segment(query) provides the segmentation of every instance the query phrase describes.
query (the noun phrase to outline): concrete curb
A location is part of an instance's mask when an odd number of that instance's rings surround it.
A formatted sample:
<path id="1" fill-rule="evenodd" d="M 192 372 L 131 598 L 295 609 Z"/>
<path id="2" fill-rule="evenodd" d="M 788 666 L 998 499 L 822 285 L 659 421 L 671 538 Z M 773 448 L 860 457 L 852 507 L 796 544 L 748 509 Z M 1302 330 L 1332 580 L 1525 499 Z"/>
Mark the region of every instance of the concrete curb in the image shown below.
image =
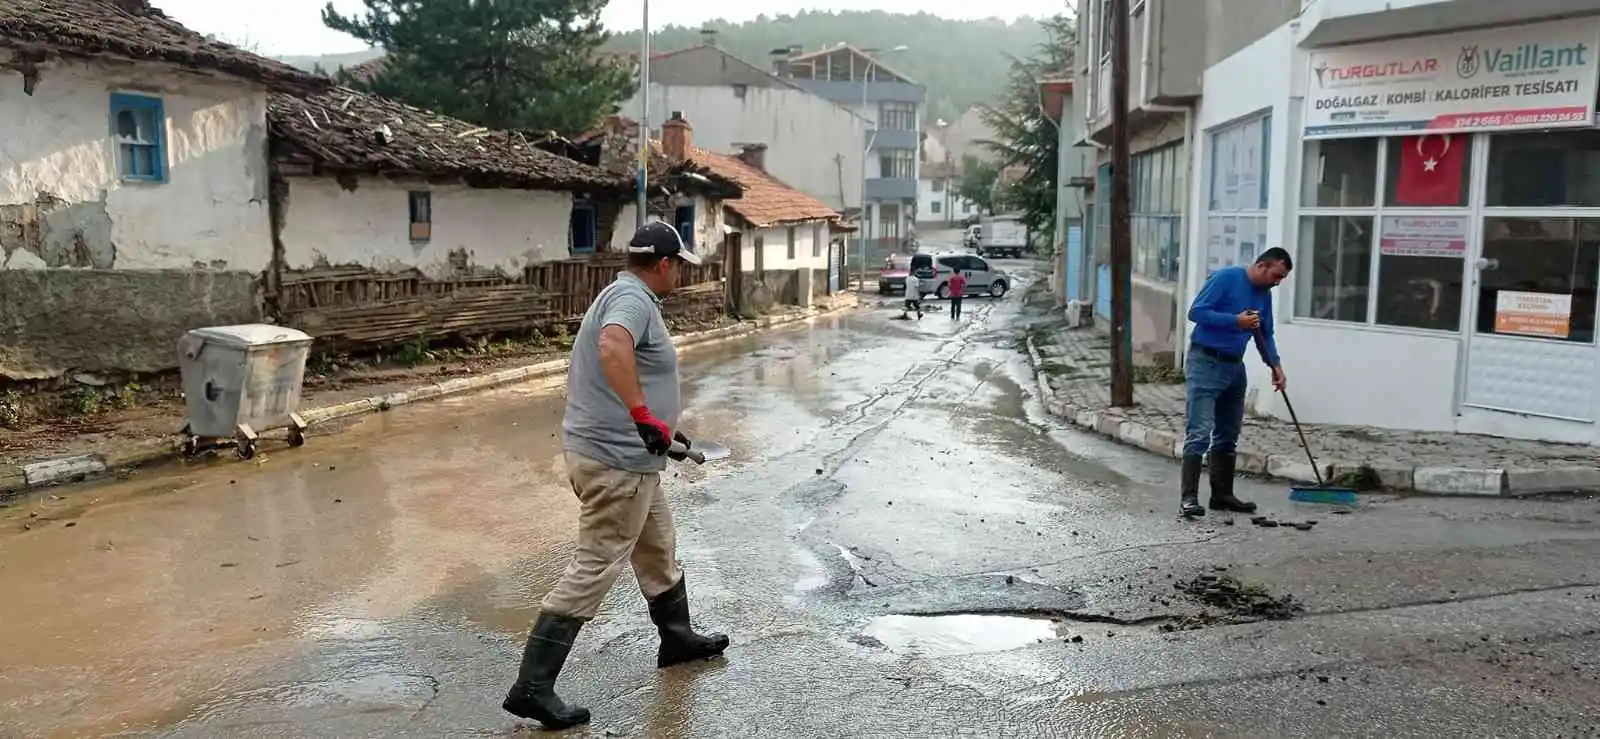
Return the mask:
<path id="1" fill-rule="evenodd" d="M 19 465 L 0 465 L 0 501 L 28 490 L 60 484 L 81 482 L 119 470 L 170 460 L 182 456 L 176 440 L 163 439 L 130 443 L 107 454 L 92 453 L 52 458 Z M 379 396 L 373 396 L 328 406 L 302 410 L 301 415 L 312 427 L 400 406 L 440 399 L 552 376 L 567 371 L 568 359 L 556 359 L 488 374 L 454 379 Z M 739 338 L 778 326 L 801 322 L 832 313 L 859 307 L 862 301 L 855 300 L 821 309 L 811 309 L 798 313 L 759 319 L 675 337 L 679 350 Z"/>
<path id="2" fill-rule="evenodd" d="M 1325 480 L 1366 467 L 1375 472 L 1385 489 L 1410 493 L 1456 496 L 1521 496 L 1545 493 L 1600 490 L 1600 469 L 1581 467 L 1526 469 L 1471 469 L 1400 465 L 1385 461 L 1318 460 Z M 1050 413 L 1074 425 L 1165 457 L 1179 459 L 1182 455 L 1182 439 L 1172 431 L 1124 418 L 1116 409 L 1086 409 L 1058 398 L 1041 369 L 1044 361 L 1031 336 L 1025 341 L 1043 404 Z M 1315 484 L 1317 478 L 1311 465 L 1301 456 L 1274 454 L 1248 449 L 1238 450 L 1239 471 L 1300 483 Z"/>

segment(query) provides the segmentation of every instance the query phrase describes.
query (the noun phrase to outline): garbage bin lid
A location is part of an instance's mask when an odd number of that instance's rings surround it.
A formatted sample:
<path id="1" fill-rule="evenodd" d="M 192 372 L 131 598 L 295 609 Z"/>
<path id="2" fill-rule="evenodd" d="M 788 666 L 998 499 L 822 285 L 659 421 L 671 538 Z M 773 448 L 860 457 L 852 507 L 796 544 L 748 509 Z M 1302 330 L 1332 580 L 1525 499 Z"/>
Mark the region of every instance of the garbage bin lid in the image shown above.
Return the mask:
<path id="1" fill-rule="evenodd" d="M 207 327 L 191 330 L 186 336 L 209 343 L 239 348 L 245 348 L 288 343 L 311 342 L 312 337 L 301 331 L 289 327 L 266 324 L 246 324 L 242 325 Z"/>

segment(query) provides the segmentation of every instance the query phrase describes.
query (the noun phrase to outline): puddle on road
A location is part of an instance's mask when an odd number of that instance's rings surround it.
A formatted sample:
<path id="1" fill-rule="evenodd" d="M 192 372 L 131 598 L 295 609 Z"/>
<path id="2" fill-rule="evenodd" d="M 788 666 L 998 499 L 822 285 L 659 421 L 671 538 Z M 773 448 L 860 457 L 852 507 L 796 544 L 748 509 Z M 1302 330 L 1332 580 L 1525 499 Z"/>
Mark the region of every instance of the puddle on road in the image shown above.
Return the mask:
<path id="1" fill-rule="evenodd" d="M 900 654 L 928 657 L 952 656 L 1013 650 L 1057 638 L 1057 625 L 1049 620 L 1014 616 L 984 615 L 909 616 L 896 614 L 876 618 L 862 631 L 862 636 L 880 643 L 889 651 Z"/>

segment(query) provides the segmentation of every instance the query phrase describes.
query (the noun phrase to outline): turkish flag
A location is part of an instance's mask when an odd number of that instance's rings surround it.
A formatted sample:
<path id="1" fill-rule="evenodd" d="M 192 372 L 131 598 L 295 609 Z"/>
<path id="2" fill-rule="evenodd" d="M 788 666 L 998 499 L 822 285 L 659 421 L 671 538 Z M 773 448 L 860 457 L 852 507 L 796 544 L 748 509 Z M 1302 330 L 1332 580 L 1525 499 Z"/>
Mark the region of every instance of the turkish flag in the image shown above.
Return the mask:
<path id="1" fill-rule="evenodd" d="M 1463 206 L 1460 195 L 1467 149 L 1466 141 L 1457 141 L 1451 134 L 1426 134 L 1392 139 L 1390 144 L 1400 147 L 1400 162 L 1394 193 L 1394 204 L 1409 206 Z"/>

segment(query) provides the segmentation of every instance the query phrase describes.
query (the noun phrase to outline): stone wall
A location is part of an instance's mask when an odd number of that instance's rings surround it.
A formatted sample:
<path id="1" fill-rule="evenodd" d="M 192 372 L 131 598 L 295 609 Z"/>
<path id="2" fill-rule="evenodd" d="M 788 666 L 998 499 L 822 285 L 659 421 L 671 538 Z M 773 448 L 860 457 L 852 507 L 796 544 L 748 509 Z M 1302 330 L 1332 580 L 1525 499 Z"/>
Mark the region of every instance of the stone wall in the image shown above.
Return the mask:
<path id="1" fill-rule="evenodd" d="M 196 327 L 257 322 L 262 320 L 259 275 L 236 271 L 184 270 L 87 270 L 0 270 L 0 376 L 12 380 L 44 380 L 79 372 L 114 373 L 149 373 L 173 370 L 178 366 L 177 342 L 184 333 Z"/>

